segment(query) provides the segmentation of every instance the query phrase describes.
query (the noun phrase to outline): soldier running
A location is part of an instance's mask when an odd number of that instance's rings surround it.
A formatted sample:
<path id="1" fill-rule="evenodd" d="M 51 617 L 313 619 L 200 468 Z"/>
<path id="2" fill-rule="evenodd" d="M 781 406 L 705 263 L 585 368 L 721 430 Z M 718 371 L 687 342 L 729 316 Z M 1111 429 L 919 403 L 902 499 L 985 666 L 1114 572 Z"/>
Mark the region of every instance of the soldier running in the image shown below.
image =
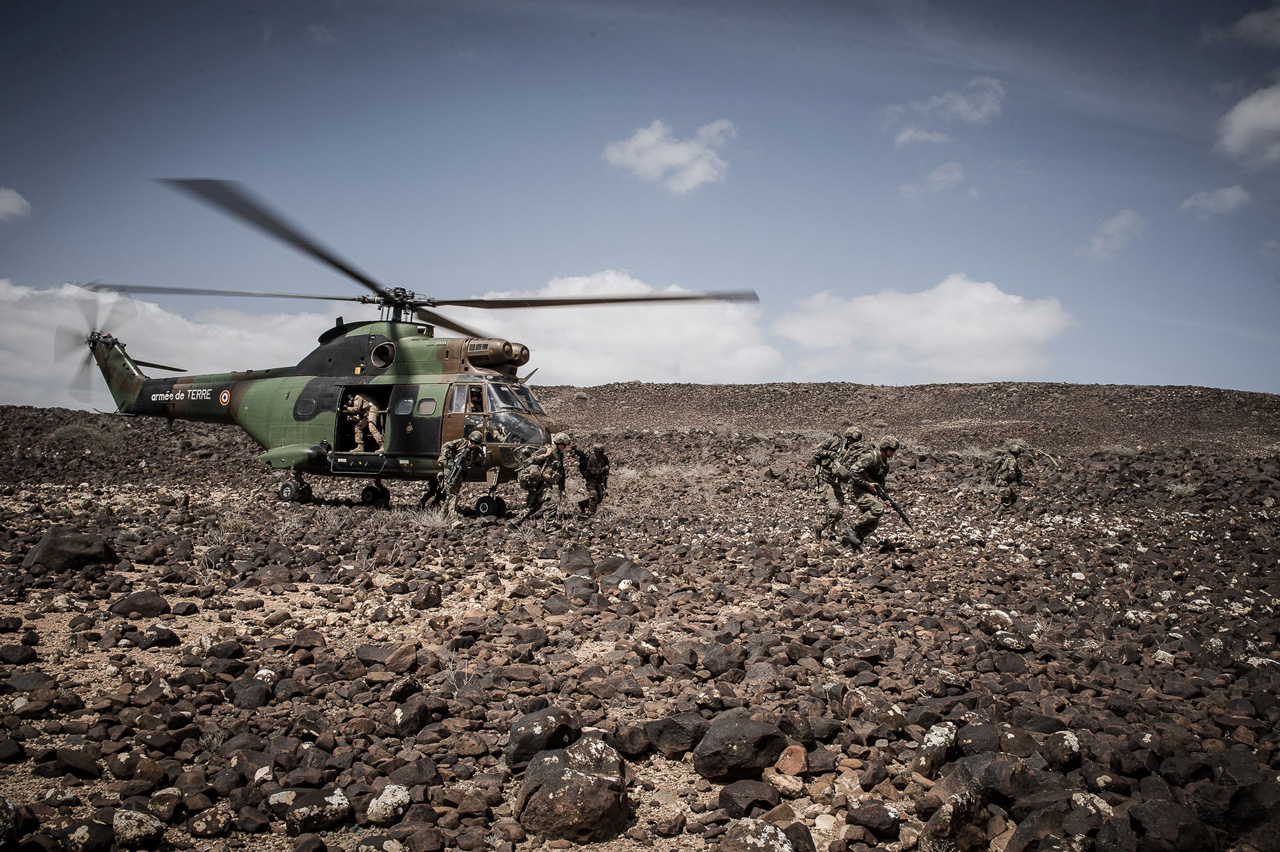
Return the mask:
<path id="1" fill-rule="evenodd" d="M 835 540 L 837 527 L 845 512 L 845 497 L 842 483 L 849 479 L 849 465 L 859 457 L 868 447 L 862 441 L 862 431 L 857 427 L 852 425 L 845 428 L 842 434 L 830 436 L 815 448 L 812 454 L 819 495 L 824 505 L 823 521 L 813 527 L 814 536 L 820 541 L 828 537 Z"/>
<path id="2" fill-rule="evenodd" d="M 552 436 L 552 444 L 529 456 L 516 477 L 526 494 L 526 511 L 509 525 L 514 528 L 522 524 L 533 516 L 546 513 L 550 504 L 547 498 L 552 488 L 556 488 L 562 498 L 565 485 L 565 468 L 564 453 L 572 447 L 572 439 L 568 433 L 560 432 Z M 554 523 L 557 512 L 553 509 L 546 516 L 546 523 L 549 527 Z"/>
<path id="3" fill-rule="evenodd" d="M 858 512 L 857 518 L 847 530 L 842 541 L 851 550 L 857 551 L 876 528 L 887 507 L 885 500 L 885 481 L 889 468 L 889 462 L 899 448 L 899 441 L 891 436 L 884 436 L 876 445 L 864 452 L 849 470 L 849 479 L 851 487 L 857 494 L 854 506 Z"/>
<path id="4" fill-rule="evenodd" d="M 603 446 L 598 443 L 592 445 L 589 452 L 574 449 L 577 458 L 579 471 L 583 478 L 587 497 L 578 502 L 578 508 L 584 513 L 590 515 L 595 513 L 605 497 L 610 469 L 610 463 Z"/>

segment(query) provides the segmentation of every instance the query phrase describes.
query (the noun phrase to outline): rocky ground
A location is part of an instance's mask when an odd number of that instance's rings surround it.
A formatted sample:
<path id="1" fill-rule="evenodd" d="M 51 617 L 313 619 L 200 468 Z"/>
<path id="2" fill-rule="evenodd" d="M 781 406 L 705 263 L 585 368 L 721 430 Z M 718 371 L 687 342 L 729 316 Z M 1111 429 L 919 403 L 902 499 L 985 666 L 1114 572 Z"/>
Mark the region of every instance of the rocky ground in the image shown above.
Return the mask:
<path id="1" fill-rule="evenodd" d="M 1208 389 L 1008 384 L 890 388 L 848 385 L 626 385 L 539 389 L 545 405 L 584 442 L 603 441 L 614 462 L 608 503 L 593 520 L 570 519 L 550 533 L 475 518 L 459 526 L 416 506 L 417 489 L 395 483 L 389 510 L 354 506 L 360 481 L 314 481 L 319 500 L 307 506 L 275 502 L 278 475 L 255 466 L 253 444 L 235 429 L 33 408 L 0 408 L 0 848 L 84 850 L 118 848 L 395 850 L 587 848 L 597 850 L 1271 850 L 1280 849 L 1280 674 L 1276 502 L 1280 494 L 1280 397 Z M 915 529 L 888 516 L 864 553 L 853 556 L 814 540 L 808 529 L 818 510 L 807 452 L 846 420 L 904 439 L 890 482 Z M 1015 435 L 1033 446 L 1017 510 L 998 516 L 983 476 L 990 448 Z"/>

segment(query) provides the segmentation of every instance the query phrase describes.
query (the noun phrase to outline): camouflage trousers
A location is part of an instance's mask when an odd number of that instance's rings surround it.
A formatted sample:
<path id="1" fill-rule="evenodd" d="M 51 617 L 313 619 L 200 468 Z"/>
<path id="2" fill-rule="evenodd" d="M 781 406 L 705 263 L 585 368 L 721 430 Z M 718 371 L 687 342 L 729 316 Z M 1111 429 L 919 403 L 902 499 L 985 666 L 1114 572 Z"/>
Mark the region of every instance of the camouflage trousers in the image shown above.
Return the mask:
<path id="1" fill-rule="evenodd" d="M 851 533 L 860 541 L 865 541 L 875 530 L 888 507 L 886 503 L 870 491 L 859 491 L 853 506 L 857 513 L 850 526 Z"/>
<path id="2" fill-rule="evenodd" d="M 817 481 L 819 496 L 823 503 L 823 516 L 819 526 L 819 532 L 823 535 L 835 535 L 839 523 L 844 516 L 846 500 L 842 487 L 838 481 L 821 478 Z"/>
<path id="3" fill-rule="evenodd" d="M 999 499 L 1000 504 L 997 511 L 1011 508 L 1018 498 L 1017 493 L 1012 483 L 996 483 L 996 493 Z"/>
<path id="4" fill-rule="evenodd" d="M 380 451 L 384 444 L 384 435 L 377 423 L 377 411 L 371 411 L 366 414 L 357 416 L 354 426 L 355 452 L 364 452 L 366 445 L 366 437 L 371 435 Z"/>
<path id="5" fill-rule="evenodd" d="M 584 488 L 587 495 L 585 501 L 580 501 L 579 506 L 586 514 L 594 514 L 605 497 L 605 483 L 597 481 L 586 480 L 584 484 Z"/>
<path id="6" fill-rule="evenodd" d="M 439 480 L 439 487 L 443 497 L 443 505 L 446 513 L 456 516 L 460 515 L 460 508 L 459 508 L 462 485 L 461 479 L 450 485 L 442 475 Z"/>
<path id="7" fill-rule="evenodd" d="M 533 518 L 540 516 L 544 527 L 552 527 L 558 522 L 557 507 L 549 498 L 551 490 L 548 486 L 531 490 L 526 490 L 525 497 L 525 512 L 513 522 L 513 526 L 520 525 Z"/>

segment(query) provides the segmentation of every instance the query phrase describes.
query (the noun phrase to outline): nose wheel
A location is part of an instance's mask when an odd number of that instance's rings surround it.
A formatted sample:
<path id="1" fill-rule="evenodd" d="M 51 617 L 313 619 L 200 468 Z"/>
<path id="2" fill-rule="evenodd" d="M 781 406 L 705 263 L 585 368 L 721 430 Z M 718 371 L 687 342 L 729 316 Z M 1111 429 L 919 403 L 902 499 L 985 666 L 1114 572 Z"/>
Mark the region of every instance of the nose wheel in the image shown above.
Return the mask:
<path id="1" fill-rule="evenodd" d="M 388 506 L 391 498 L 390 490 L 381 483 L 381 479 L 377 479 L 374 484 L 365 486 L 362 490 L 361 495 L 361 504 L 367 506 Z"/>
<path id="2" fill-rule="evenodd" d="M 284 482 L 279 486 L 278 495 L 281 501 L 305 504 L 310 502 L 313 496 L 311 486 L 302 480 L 300 476 Z"/>
<path id="3" fill-rule="evenodd" d="M 497 517 L 503 515 L 506 510 L 506 504 L 502 497 L 494 494 L 486 494 L 477 499 L 475 509 L 478 516 L 485 517 Z"/>

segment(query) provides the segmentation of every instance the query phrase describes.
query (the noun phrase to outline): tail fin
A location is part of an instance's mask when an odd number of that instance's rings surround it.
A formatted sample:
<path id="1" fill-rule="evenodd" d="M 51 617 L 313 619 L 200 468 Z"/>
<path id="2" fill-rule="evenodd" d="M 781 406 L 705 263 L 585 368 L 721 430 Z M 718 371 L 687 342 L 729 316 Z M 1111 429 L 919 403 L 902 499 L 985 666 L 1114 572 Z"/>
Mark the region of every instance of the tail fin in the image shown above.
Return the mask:
<path id="1" fill-rule="evenodd" d="M 137 362 L 126 353 L 125 345 L 108 333 L 95 331 L 89 333 L 86 339 L 93 357 L 104 377 L 119 412 L 128 413 L 136 401 L 141 387 L 148 377 L 142 372 Z"/>

